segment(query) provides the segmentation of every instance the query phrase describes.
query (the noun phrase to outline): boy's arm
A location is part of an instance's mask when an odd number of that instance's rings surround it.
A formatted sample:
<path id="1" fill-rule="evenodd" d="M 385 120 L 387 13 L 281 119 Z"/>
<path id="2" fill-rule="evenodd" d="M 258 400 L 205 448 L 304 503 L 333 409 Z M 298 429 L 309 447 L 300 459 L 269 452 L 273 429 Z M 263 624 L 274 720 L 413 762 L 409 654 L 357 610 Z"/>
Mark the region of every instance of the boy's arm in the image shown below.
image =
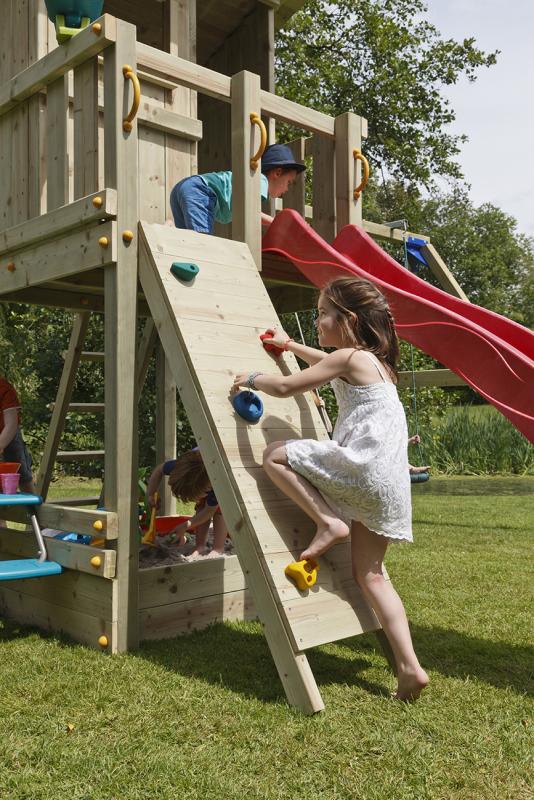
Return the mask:
<path id="1" fill-rule="evenodd" d="M 3 451 L 11 442 L 17 433 L 18 425 L 18 420 L 19 408 L 9 408 L 3 410 L 4 423 L 4 427 L 0 435 L 0 455 Z"/>
<path id="2" fill-rule="evenodd" d="M 146 496 L 148 502 L 150 506 L 156 506 L 154 495 L 158 490 L 163 474 L 164 462 L 155 467 L 151 474 L 147 483 Z"/>
<path id="3" fill-rule="evenodd" d="M 273 222 L 274 218 L 264 212 L 261 212 L 261 221 L 262 225 L 269 225 Z"/>

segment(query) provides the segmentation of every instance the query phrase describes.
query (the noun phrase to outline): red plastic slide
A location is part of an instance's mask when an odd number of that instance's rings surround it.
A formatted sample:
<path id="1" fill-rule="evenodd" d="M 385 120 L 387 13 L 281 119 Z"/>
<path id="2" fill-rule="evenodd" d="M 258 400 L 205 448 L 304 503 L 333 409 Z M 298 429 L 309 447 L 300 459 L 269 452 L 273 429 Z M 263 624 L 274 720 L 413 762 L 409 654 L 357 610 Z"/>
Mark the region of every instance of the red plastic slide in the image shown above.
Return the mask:
<path id="1" fill-rule="evenodd" d="M 373 281 L 387 297 L 394 315 L 399 336 L 415 345 L 458 375 L 504 414 L 530 441 L 534 443 L 534 333 L 494 313 L 455 298 L 417 278 L 391 258 L 362 231 L 350 225 L 341 231 L 331 247 L 295 211 L 285 210 L 278 215 L 265 234 L 262 247 L 264 251 L 276 253 L 289 259 L 305 276 L 308 280 L 319 288 L 335 277 L 357 275 Z"/>

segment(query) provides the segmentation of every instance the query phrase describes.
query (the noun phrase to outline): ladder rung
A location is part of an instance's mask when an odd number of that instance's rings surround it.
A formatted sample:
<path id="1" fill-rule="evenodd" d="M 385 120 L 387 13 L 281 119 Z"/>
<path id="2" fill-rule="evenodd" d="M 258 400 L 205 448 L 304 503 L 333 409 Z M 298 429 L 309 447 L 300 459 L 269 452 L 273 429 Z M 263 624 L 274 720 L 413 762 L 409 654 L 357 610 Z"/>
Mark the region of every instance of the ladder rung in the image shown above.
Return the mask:
<path id="1" fill-rule="evenodd" d="M 83 361 L 94 361 L 103 362 L 106 355 L 102 352 L 93 352 L 83 351 L 80 355 L 80 359 Z M 62 352 L 62 357 L 65 358 L 67 354 L 67 350 Z"/>
<path id="2" fill-rule="evenodd" d="M 68 406 L 68 411 L 83 413 L 103 413 L 105 410 L 105 403 L 70 403 Z M 53 410 L 56 404 L 53 402 L 47 405 L 50 410 Z"/>
<path id="3" fill-rule="evenodd" d="M 105 452 L 104 450 L 91 450 L 87 451 L 61 451 L 57 453 L 56 458 L 57 461 L 82 461 L 95 460 L 104 458 Z"/>

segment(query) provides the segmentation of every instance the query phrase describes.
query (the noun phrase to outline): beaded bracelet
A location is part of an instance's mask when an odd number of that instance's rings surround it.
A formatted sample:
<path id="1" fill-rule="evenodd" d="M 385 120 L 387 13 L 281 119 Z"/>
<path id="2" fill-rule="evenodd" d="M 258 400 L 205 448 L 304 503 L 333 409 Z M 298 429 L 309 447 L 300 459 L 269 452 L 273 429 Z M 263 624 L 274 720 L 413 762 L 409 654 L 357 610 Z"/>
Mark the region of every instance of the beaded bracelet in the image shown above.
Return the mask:
<path id="1" fill-rule="evenodd" d="M 251 390 L 257 390 L 257 388 L 255 384 L 255 379 L 259 376 L 263 374 L 264 373 L 257 371 L 259 372 L 254 372 L 249 375 L 246 384 Z"/>

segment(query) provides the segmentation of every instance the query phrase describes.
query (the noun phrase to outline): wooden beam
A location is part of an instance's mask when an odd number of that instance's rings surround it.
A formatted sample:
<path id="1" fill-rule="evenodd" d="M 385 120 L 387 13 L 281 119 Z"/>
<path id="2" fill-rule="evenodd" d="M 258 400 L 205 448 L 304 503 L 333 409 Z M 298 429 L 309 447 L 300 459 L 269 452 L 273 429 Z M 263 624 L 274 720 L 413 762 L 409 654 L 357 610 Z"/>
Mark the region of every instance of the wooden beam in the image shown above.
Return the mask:
<path id="1" fill-rule="evenodd" d="M 162 344 L 158 341 L 156 352 L 156 430 L 155 434 L 156 444 L 156 465 L 176 456 L 176 398 L 177 390 L 176 385 L 169 361 L 163 349 Z M 171 515 L 175 513 L 176 503 L 167 480 L 163 479 L 160 490 L 162 514 Z"/>
<path id="2" fill-rule="evenodd" d="M 403 230 L 398 228 L 391 228 L 385 225 L 366 220 L 362 220 L 362 226 L 367 233 L 376 239 L 380 239 L 397 243 L 401 245 L 404 243 L 405 234 Z M 429 242 L 430 240 L 428 236 L 417 233 L 407 232 L 406 235 L 416 238 L 422 238 Z"/>
<path id="3" fill-rule="evenodd" d="M 89 26 L 60 47 L 55 48 L 51 52 L 5 83 L 0 88 L 0 116 L 4 114 L 27 98 L 41 90 L 65 74 L 73 68 L 101 52 L 116 40 L 116 20 L 110 16 L 105 14 L 97 20 L 102 29 L 97 32 L 93 24 Z"/>
<path id="4" fill-rule="evenodd" d="M 335 118 L 335 150 L 336 202 L 336 225 L 338 233 L 345 225 L 352 224 L 362 226 L 362 200 L 361 195 L 355 200 L 353 194 L 355 188 L 361 180 L 361 163 L 355 160 L 353 153 L 355 148 L 360 149 L 362 137 L 361 132 L 362 118 L 349 111 Z"/>
<path id="5" fill-rule="evenodd" d="M 51 528 L 66 532 L 75 532 L 104 538 L 108 540 L 115 540 L 118 536 L 118 517 L 116 513 L 104 511 L 65 507 L 50 503 L 46 503 L 36 507 L 36 514 L 42 528 Z M 28 515 L 26 509 L 20 506 L 2 507 L 2 518 L 24 524 L 28 524 Z M 98 531 L 93 525 L 97 522 L 97 527 L 102 526 Z"/>
<path id="6" fill-rule="evenodd" d="M 283 197 L 283 208 L 288 208 L 296 210 L 302 217 L 305 217 L 305 171 L 297 175 L 296 179 Z M 306 139 L 302 136 L 288 143 L 288 144 L 297 163 L 304 161 L 305 155 L 305 145 Z"/>
<path id="7" fill-rule="evenodd" d="M 115 577 L 116 552 L 111 549 L 107 550 L 95 548 L 73 542 L 68 542 L 50 537 L 44 537 L 49 560 L 57 561 L 65 568 L 74 570 L 79 573 L 85 573 L 109 579 Z M 0 527 L 0 552 L 23 558 L 35 556 L 36 542 L 34 537 L 26 532 L 17 530 L 9 530 Z"/>
<path id="8" fill-rule="evenodd" d="M 136 353 L 138 246 L 137 224 L 139 217 L 138 190 L 138 145 L 137 122 L 135 118 L 130 131 L 123 131 L 124 106 L 129 108 L 134 96 L 129 81 L 125 88 L 123 64 L 136 65 L 136 27 L 121 20 L 116 20 L 116 45 L 105 52 L 104 63 L 105 111 L 104 115 L 105 169 L 105 185 L 117 190 L 117 227 L 119 232 L 115 267 L 105 271 L 105 339 L 106 366 L 105 385 L 105 507 L 116 512 L 120 521 L 119 541 L 117 547 L 117 576 L 113 583 L 114 630 L 111 648 L 114 652 L 135 648 L 138 643 L 138 582 L 137 457 L 137 408 L 134 364 Z M 134 239 L 126 242 L 121 235 L 126 230 L 134 232 Z"/>
<path id="9" fill-rule="evenodd" d="M 439 255 L 434 246 L 429 241 L 428 244 L 421 249 L 421 253 L 426 259 L 430 269 L 444 290 L 450 294 L 469 303 L 469 299 L 455 278 Z"/>
<path id="10" fill-rule="evenodd" d="M 0 295 L 30 286 L 34 286 L 99 267 L 107 266 L 117 259 L 116 222 L 107 222 L 103 224 L 68 233 L 57 240 L 46 240 L 13 255 L 0 256 Z M 99 242 L 104 236 L 109 244 L 102 246 Z"/>
<path id="11" fill-rule="evenodd" d="M 55 209 L 68 203 L 69 197 L 69 151 L 67 127 L 69 110 L 67 76 L 63 75 L 49 85 L 47 93 L 46 128 L 46 160 L 47 190 L 47 210 Z"/>
<path id="12" fill-rule="evenodd" d="M 84 226 L 97 223 L 103 220 L 113 219 L 116 215 L 117 199 L 115 190 L 106 189 L 100 192 L 95 192 L 74 202 L 0 232 L 0 256 L 7 254 L 11 256 L 18 250 L 30 247 L 48 239 L 56 240 L 66 233 Z M 93 200 L 99 198 L 96 206 Z"/>
<path id="13" fill-rule="evenodd" d="M 143 101 L 140 106 L 138 114 L 138 120 L 139 124 L 195 142 L 202 140 L 203 132 L 202 122 L 159 106 L 148 101 Z"/>
<path id="14" fill-rule="evenodd" d="M 415 372 L 415 382 L 417 387 L 458 387 L 467 385 L 466 382 L 449 369 L 432 369 L 430 370 L 420 370 Z M 413 377 L 411 371 L 403 371 L 399 373 L 398 388 L 411 388 L 413 385 Z"/>
<path id="15" fill-rule="evenodd" d="M 316 232 L 328 243 L 332 243 L 336 234 L 336 202 L 335 181 L 336 177 L 335 166 L 335 141 L 331 139 L 317 134 L 307 141 L 310 145 L 312 160 L 312 176 L 313 208 L 309 215 L 311 224 Z M 306 216 L 308 216 L 307 209 L 305 209 Z"/>

